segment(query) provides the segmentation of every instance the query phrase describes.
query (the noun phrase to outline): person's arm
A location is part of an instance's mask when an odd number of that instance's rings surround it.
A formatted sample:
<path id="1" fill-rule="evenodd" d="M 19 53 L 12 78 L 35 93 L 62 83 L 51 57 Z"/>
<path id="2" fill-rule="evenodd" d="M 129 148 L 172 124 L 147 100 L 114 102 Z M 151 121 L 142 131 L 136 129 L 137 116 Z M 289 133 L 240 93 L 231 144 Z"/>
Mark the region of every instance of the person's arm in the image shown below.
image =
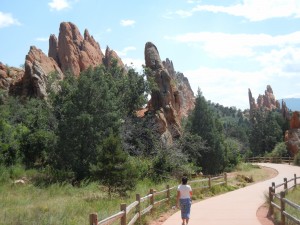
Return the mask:
<path id="1" fill-rule="evenodd" d="M 178 190 L 177 192 L 176 205 L 177 209 L 179 206 L 180 192 L 179 190 Z"/>

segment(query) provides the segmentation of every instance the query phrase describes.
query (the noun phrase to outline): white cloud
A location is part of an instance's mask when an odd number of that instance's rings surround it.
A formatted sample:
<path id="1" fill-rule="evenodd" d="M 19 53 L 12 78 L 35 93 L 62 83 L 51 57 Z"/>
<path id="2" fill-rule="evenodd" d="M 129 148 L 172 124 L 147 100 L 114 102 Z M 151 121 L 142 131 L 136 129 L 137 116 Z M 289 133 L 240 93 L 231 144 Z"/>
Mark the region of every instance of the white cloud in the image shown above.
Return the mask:
<path id="1" fill-rule="evenodd" d="M 299 83 L 295 82 L 291 82 L 291 80 L 296 80 L 300 73 L 296 74 L 290 79 L 286 79 L 286 76 L 281 76 L 281 74 L 275 73 L 267 68 L 252 72 L 243 72 L 229 69 L 201 67 L 195 70 L 184 71 L 184 74 L 188 79 L 195 94 L 197 93 L 198 86 L 200 88 L 206 100 L 211 100 L 212 102 L 221 104 L 225 106 L 236 106 L 237 108 L 244 109 L 249 108 L 248 92 L 248 88 L 250 88 L 253 96 L 256 100 L 259 94 L 263 94 L 267 85 L 271 85 L 276 99 L 292 97 L 299 97 Z"/>
<path id="2" fill-rule="evenodd" d="M 136 49 L 136 47 L 132 46 L 127 46 L 129 47 L 125 47 L 123 50 L 119 51 L 116 51 L 119 56 L 126 56 L 127 54 L 127 52 L 131 51 L 135 51 Z"/>
<path id="3" fill-rule="evenodd" d="M 202 5 L 200 4 L 188 11 L 182 12 L 178 15 L 185 17 L 187 15 L 191 16 L 196 12 L 206 11 L 214 13 L 225 13 L 230 15 L 244 17 L 250 21 L 260 21 L 269 19 L 273 18 L 294 17 L 300 17 L 300 4 L 299 0 L 243 0 L 242 3 L 229 6 L 213 5 Z"/>
<path id="4" fill-rule="evenodd" d="M 69 2 L 66 0 L 53 0 L 47 4 L 49 5 L 51 10 L 55 10 L 58 11 L 68 8 L 70 8 L 70 2 Z"/>
<path id="5" fill-rule="evenodd" d="M 121 26 L 133 26 L 136 22 L 137 21 L 131 20 L 127 19 L 129 20 L 121 20 L 120 22 Z"/>
<path id="6" fill-rule="evenodd" d="M 38 37 L 34 40 L 42 42 L 46 42 L 49 41 L 49 38 L 45 37 Z"/>
<path id="7" fill-rule="evenodd" d="M 0 11 L 0 28 L 9 27 L 7 26 L 16 25 L 20 25 L 20 23 L 17 19 L 13 18 L 13 16 L 9 13 L 4 13 Z"/>
<path id="8" fill-rule="evenodd" d="M 123 63 L 130 67 L 131 67 L 137 71 L 137 72 L 142 73 L 143 69 L 142 65 L 146 62 L 142 59 L 126 58 L 122 58 Z"/>
<path id="9" fill-rule="evenodd" d="M 180 35 L 174 36 L 165 36 L 165 39 L 172 40 L 183 43 L 192 44 L 200 44 L 201 47 L 212 56 L 221 57 L 221 58 L 230 57 L 242 56 L 246 57 L 253 56 L 257 54 L 257 48 L 262 47 L 272 47 L 281 48 L 300 44 L 300 32 L 296 32 L 284 35 L 280 35 L 274 36 L 267 34 L 231 34 L 216 32 L 200 32 L 196 33 L 188 33 Z"/>

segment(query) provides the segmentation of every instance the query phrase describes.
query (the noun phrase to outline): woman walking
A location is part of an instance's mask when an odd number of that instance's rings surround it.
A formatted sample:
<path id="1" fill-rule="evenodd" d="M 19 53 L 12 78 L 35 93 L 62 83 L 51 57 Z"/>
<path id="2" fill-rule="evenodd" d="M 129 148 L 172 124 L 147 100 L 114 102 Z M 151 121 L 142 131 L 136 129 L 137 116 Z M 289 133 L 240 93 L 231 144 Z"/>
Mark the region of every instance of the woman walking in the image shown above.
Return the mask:
<path id="1" fill-rule="evenodd" d="M 182 225 L 188 225 L 189 220 L 190 216 L 191 200 L 192 194 L 192 190 L 189 184 L 188 186 L 187 183 L 188 180 L 186 176 L 182 177 L 182 184 L 178 186 L 177 193 L 177 199 L 176 203 L 177 209 L 180 201 L 181 215 L 182 221 Z"/>

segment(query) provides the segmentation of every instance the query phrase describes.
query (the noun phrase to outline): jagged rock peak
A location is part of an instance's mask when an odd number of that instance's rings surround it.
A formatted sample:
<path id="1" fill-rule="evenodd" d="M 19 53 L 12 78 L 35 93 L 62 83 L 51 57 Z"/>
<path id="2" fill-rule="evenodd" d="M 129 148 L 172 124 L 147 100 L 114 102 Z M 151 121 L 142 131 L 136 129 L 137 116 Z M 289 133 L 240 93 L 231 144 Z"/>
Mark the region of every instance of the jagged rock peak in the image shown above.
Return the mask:
<path id="1" fill-rule="evenodd" d="M 51 35 L 49 39 L 49 51 L 48 55 L 54 59 L 60 67 L 63 72 L 69 71 L 78 76 L 82 70 L 86 70 L 90 66 L 94 67 L 102 64 L 104 56 L 101 50 L 100 46 L 89 33 L 87 29 L 84 32 L 84 36 L 83 38 L 79 30 L 76 25 L 70 22 L 62 22 L 60 25 L 59 32 L 58 41 L 54 35 Z"/>
<path id="2" fill-rule="evenodd" d="M 125 71 L 125 67 L 121 59 L 114 50 L 112 50 L 107 46 L 105 53 L 105 56 L 103 60 L 104 64 L 107 68 L 110 68 L 112 66 L 113 60 L 117 60 L 117 66 L 118 66 L 124 70 L 122 71 Z"/>
<path id="3" fill-rule="evenodd" d="M 167 70 L 163 65 L 156 47 L 153 43 L 147 42 L 145 46 L 145 61 L 146 67 L 150 69 L 150 74 L 147 76 L 152 77 L 157 86 L 153 91 L 152 89 L 151 98 L 148 103 L 149 107 L 149 110 L 153 112 L 155 115 L 156 120 L 154 129 L 160 134 L 161 140 L 164 145 L 171 145 L 173 142 L 173 138 L 179 137 L 181 135 L 180 112 L 180 104 L 178 95 L 178 91 L 175 84 L 174 80 Z"/>
<path id="4" fill-rule="evenodd" d="M 163 65 L 161 60 L 160 57 L 159 53 L 156 46 L 152 43 L 151 42 L 147 42 L 145 46 L 145 61 L 146 67 L 150 68 L 154 70 L 163 68 Z"/>
<path id="5" fill-rule="evenodd" d="M 53 34 L 51 34 L 49 38 L 49 45 L 48 56 L 53 58 L 57 63 L 59 65 L 60 65 L 58 55 L 58 42 L 57 37 Z"/>
<path id="6" fill-rule="evenodd" d="M 177 92 L 175 92 L 175 95 L 177 95 L 179 107 L 178 106 L 179 114 L 182 117 L 187 117 L 190 112 L 194 109 L 195 103 L 195 98 L 194 93 L 191 87 L 187 77 L 185 77 L 183 73 L 175 71 L 173 63 L 169 58 L 165 58 L 167 60 L 163 61 L 163 65 L 168 71 L 171 76 L 175 81 Z"/>
<path id="7" fill-rule="evenodd" d="M 254 99 L 250 90 L 250 88 L 248 92 L 249 97 L 250 111 L 255 109 L 262 108 L 269 110 L 278 109 L 280 109 L 280 105 L 279 101 L 276 100 L 272 89 L 270 85 L 267 85 L 267 87 L 264 95 L 259 95 L 257 99 L 256 104 Z"/>
<path id="8" fill-rule="evenodd" d="M 55 60 L 51 57 L 47 57 L 42 51 L 34 46 L 31 46 L 29 51 L 26 56 L 25 65 L 25 73 L 23 78 L 21 82 L 22 84 L 22 92 L 17 94 L 24 96 L 24 97 L 31 96 L 42 98 L 47 97 L 47 91 L 46 89 L 48 76 L 54 72 L 57 74 L 57 79 L 63 79 L 63 74 Z"/>

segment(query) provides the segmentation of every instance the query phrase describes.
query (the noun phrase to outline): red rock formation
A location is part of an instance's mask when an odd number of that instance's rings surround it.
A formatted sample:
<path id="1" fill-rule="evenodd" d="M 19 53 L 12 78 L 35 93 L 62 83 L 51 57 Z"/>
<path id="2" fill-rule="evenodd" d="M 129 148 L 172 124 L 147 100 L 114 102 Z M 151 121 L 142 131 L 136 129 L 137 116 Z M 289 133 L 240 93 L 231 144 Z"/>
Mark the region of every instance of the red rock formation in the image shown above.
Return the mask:
<path id="1" fill-rule="evenodd" d="M 112 66 L 113 60 L 113 59 L 117 61 L 117 66 L 118 66 L 124 70 L 125 70 L 125 67 L 121 59 L 117 54 L 116 52 L 112 50 L 108 47 L 107 46 L 105 53 L 105 58 L 103 59 L 104 65 L 107 67 L 105 68 L 110 68 Z"/>
<path id="2" fill-rule="evenodd" d="M 295 113 L 294 111 L 290 120 L 290 129 L 300 129 L 300 121 L 299 117 L 300 115 L 298 111 L 295 111 Z"/>
<path id="3" fill-rule="evenodd" d="M 104 57 L 99 45 L 89 33 L 86 29 L 84 33 L 84 38 L 82 36 L 77 27 L 77 26 L 70 22 L 64 22 L 60 24 L 60 29 L 59 36 L 57 41 L 55 36 L 51 35 L 49 39 L 49 57 L 52 57 L 57 63 L 60 67 L 63 72 L 69 71 L 78 76 L 81 71 L 85 70 L 90 66 L 94 67 L 102 64 L 102 61 Z"/>
<path id="4" fill-rule="evenodd" d="M 280 103 L 276 100 L 272 89 L 270 85 L 267 85 L 267 88 L 264 95 L 259 95 L 257 99 L 257 103 L 255 103 L 255 101 L 253 97 L 250 89 L 248 89 L 249 102 L 250 106 L 250 111 L 255 109 L 262 108 L 269 110 L 278 109 L 280 109 Z"/>
<path id="5" fill-rule="evenodd" d="M 178 91 L 174 93 L 175 100 L 176 106 L 175 104 L 176 110 L 177 110 L 180 117 L 187 117 L 190 112 L 194 109 L 195 105 L 195 97 L 193 91 L 190 86 L 188 79 L 185 77 L 183 73 L 177 72 L 175 70 L 173 64 L 173 62 L 167 58 L 166 61 L 162 61 L 164 66 L 168 71 L 171 76 L 175 82 L 176 87 Z"/>
<path id="6" fill-rule="evenodd" d="M 28 55 L 26 56 L 25 67 L 25 74 L 19 85 L 22 89 L 21 93 L 14 93 L 19 94 L 25 97 L 28 96 L 32 96 L 41 98 L 45 98 L 47 95 L 47 78 L 52 72 L 57 73 L 57 79 L 63 79 L 63 74 L 59 67 L 53 58 L 46 56 L 41 50 L 36 48 L 35 46 L 31 46 Z"/>
<path id="7" fill-rule="evenodd" d="M 290 120 L 290 129 L 285 132 L 285 142 L 288 150 L 292 156 L 295 156 L 298 152 L 300 148 L 300 118 L 299 120 L 300 113 L 296 111 L 294 111 L 292 116 Z"/>
<path id="8" fill-rule="evenodd" d="M 176 84 L 176 80 L 170 75 L 169 70 L 172 74 L 173 67 L 171 62 L 165 63 L 166 67 L 163 64 L 160 58 L 159 53 L 156 47 L 153 43 L 149 42 L 145 46 L 145 57 L 146 67 L 152 71 L 148 76 L 153 78 L 157 86 L 151 93 L 151 98 L 149 102 L 149 111 L 152 111 L 155 115 L 156 121 L 155 125 L 155 129 L 160 133 L 162 142 L 167 145 L 171 145 L 174 138 L 181 136 L 181 124 L 180 124 L 182 104 L 183 104 L 180 99 L 180 94 Z"/>
<path id="9" fill-rule="evenodd" d="M 6 66 L 0 62 L 0 89 L 4 90 L 7 92 L 9 92 L 11 86 L 14 85 L 20 81 L 24 75 L 24 70 L 19 68 L 12 67 Z"/>

